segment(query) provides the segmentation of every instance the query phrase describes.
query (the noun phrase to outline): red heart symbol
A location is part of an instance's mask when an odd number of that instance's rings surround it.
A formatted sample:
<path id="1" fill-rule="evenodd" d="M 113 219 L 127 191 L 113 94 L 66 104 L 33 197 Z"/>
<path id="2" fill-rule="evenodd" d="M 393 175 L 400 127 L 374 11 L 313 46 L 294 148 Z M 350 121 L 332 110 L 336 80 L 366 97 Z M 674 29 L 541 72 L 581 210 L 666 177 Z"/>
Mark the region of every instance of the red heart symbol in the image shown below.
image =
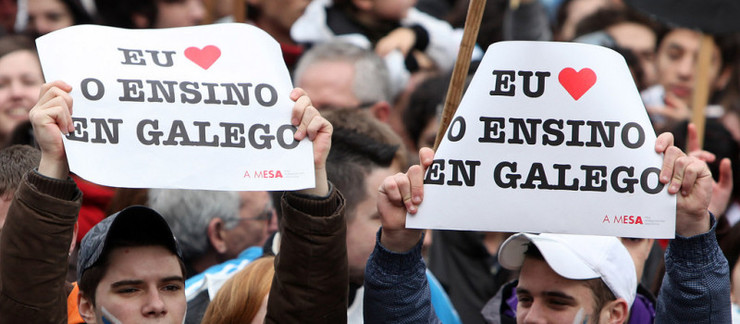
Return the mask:
<path id="1" fill-rule="evenodd" d="M 220 49 L 217 47 L 212 45 L 208 45 L 201 49 L 194 47 L 190 47 L 186 49 L 184 53 L 186 57 L 201 67 L 206 70 L 220 57 L 221 53 Z"/>
<path id="2" fill-rule="evenodd" d="M 577 72 L 572 68 L 568 67 L 561 71 L 558 76 L 558 80 L 565 89 L 575 100 L 579 100 L 595 83 L 597 79 L 596 74 L 589 68 L 584 68 Z"/>

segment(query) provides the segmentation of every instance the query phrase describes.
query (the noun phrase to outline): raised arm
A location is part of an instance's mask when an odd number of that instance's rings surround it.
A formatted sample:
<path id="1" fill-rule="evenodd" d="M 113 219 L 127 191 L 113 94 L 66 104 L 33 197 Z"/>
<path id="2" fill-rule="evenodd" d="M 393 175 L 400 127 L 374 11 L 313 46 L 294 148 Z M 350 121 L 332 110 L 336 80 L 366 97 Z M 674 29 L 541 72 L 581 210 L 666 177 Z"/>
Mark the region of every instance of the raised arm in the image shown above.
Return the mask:
<path id="1" fill-rule="evenodd" d="M 655 148 L 657 153 L 664 153 L 664 161 L 659 180 L 668 186 L 668 193 L 677 195 L 676 222 L 676 238 L 672 240 L 666 252 L 666 272 L 658 299 L 656 319 L 655 323 L 730 323 L 730 285 L 728 264 L 717 243 L 714 231 L 717 223 L 708 209 L 711 201 L 713 180 L 706 163 L 695 157 L 687 155 L 673 145 L 673 135 L 666 133 L 658 137 Z"/>
<path id="2" fill-rule="evenodd" d="M 11 203 L 0 243 L 0 259 L 3 263 L 0 272 L 0 323 L 59 323 L 67 321 L 67 292 L 65 288 L 65 280 L 67 272 L 69 247 L 73 236 L 74 227 L 81 204 L 82 195 L 70 177 L 61 134 L 72 131 L 71 110 L 72 101 L 68 94 L 72 87 L 58 80 L 42 87 L 40 99 L 29 115 L 34 130 L 34 134 L 42 152 L 39 169 L 26 174 Z"/>
<path id="3" fill-rule="evenodd" d="M 349 281 L 346 245 L 346 225 L 344 215 L 344 200 L 340 193 L 327 182 L 326 161 L 331 144 L 332 126 L 311 104 L 310 100 L 302 89 L 294 89 L 290 98 L 295 101 L 291 123 L 298 128 L 293 138 L 300 140 L 307 138 L 313 142 L 313 154 L 317 187 L 294 192 L 286 192 L 281 201 L 283 217 L 280 223 L 281 244 L 279 253 L 275 260 L 275 274 L 269 296 L 266 323 L 346 323 Z"/>
<path id="4" fill-rule="evenodd" d="M 379 195 L 377 204 L 382 226 L 378 234 L 375 249 L 368 260 L 365 272 L 364 315 L 366 323 L 406 323 L 410 321 L 417 323 L 438 323 L 439 321 L 432 307 L 429 285 L 425 274 L 426 268 L 421 256 L 421 247 L 423 239 L 422 230 L 405 228 L 406 213 L 416 214 L 423 199 L 423 182 L 424 170 L 432 163 L 433 153 L 429 148 L 423 148 L 420 152 L 421 165 L 412 166 L 406 173 L 399 173 L 385 179 L 379 190 Z"/>

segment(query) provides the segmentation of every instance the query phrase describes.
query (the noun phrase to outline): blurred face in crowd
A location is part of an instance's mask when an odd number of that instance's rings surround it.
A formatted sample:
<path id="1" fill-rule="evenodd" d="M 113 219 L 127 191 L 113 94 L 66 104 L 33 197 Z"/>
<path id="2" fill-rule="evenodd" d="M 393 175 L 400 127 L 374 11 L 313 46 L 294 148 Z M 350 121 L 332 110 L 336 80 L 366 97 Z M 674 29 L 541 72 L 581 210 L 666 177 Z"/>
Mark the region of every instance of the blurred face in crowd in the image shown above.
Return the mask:
<path id="1" fill-rule="evenodd" d="M 576 27 L 581 20 L 600 9 L 609 6 L 609 0 L 574 0 L 568 3 L 566 18 L 561 24 L 560 30 L 557 36 L 557 40 L 564 41 L 569 41 L 574 39 Z"/>
<path id="2" fill-rule="evenodd" d="M 12 33 L 15 25 L 17 12 L 17 0 L 0 0 L 0 28 L 4 29 L 8 33 Z"/>
<path id="3" fill-rule="evenodd" d="M 555 273 L 545 261 L 529 257 L 526 257 L 522 266 L 516 291 L 518 301 L 516 313 L 517 323 L 521 324 L 528 323 L 560 323 L 564 324 L 579 323 L 610 323 L 608 311 L 596 310 L 595 299 L 591 290 L 583 281 L 567 279 Z"/>
<path id="4" fill-rule="evenodd" d="M 60 0 L 28 0 L 28 22 L 31 32 L 37 35 L 43 35 L 56 30 L 71 26 L 74 24 L 74 16 L 66 5 Z"/>
<path id="5" fill-rule="evenodd" d="M 84 297 L 84 293 L 80 294 L 79 305 L 80 313 L 87 323 L 166 323 L 179 324 L 183 323 L 186 310 L 186 300 L 184 290 L 184 277 L 177 258 L 173 253 L 161 246 L 145 246 L 141 247 L 119 247 L 110 251 L 108 269 L 97 286 L 94 304 Z"/>
<path id="6" fill-rule="evenodd" d="M 629 253 L 635 265 L 636 273 L 636 278 L 641 279 L 643 274 L 645 263 L 650 254 L 651 249 L 655 240 L 651 239 L 630 238 L 619 238 Z"/>
<path id="7" fill-rule="evenodd" d="M 395 21 L 400 20 L 406 17 L 410 8 L 416 4 L 416 0 L 370 0 L 373 2 L 372 11 L 376 17 L 383 19 Z"/>
<path id="8" fill-rule="evenodd" d="M 664 87 L 666 92 L 674 95 L 687 105 L 691 105 L 692 92 L 695 79 L 695 68 L 700 46 L 701 33 L 687 29 L 674 29 L 665 35 L 658 48 L 656 59 L 656 64 L 658 75 L 658 82 Z M 716 44 L 713 44 L 712 55 L 708 78 L 710 85 L 716 88 L 721 66 L 722 64 L 720 50 Z"/>
<path id="9" fill-rule="evenodd" d="M 225 256 L 229 259 L 234 258 L 245 249 L 252 246 L 262 246 L 267 238 L 268 234 L 268 226 L 275 213 L 269 194 L 264 191 L 258 191 L 254 192 L 239 192 L 240 200 L 239 221 L 235 227 L 225 230 L 225 235 L 226 251 Z"/>
<path id="10" fill-rule="evenodd" d="M 379 214 L 377 208 L 377 192 L 384 179 L 397 173 L 401 170 L 395 166 L 388 168 L 376 168 L 365 178 L 366 192 L 366 197 L 356 207 L 354 216 L 348 220 L 347 229 L 347 248 L 350 276 L 350 281 L 357 284 L 362 284 L 364 279 L 364 271 L 366 263 L 375 246 L 376 238 L 376 234 L 381 224 Z"/>
<path id="11" fill-rule="evenodd" d="M 0 58 L 0 137 L 9 135 L 16 126 L 24 121 L 28 120 L 28 113 L 35 104 L 38 99 L 40 88 L 43 82 L 43 78 L 38 57 L 32 51 L 24 50 L 20 50 L 9 53 Z"/>
<path id="12" fill-rule="evenodd" d="M 156 28 L 163 28 L 180 27 L 195 26 L 201 24 L 205 16 L 206 12 L 205 7 L 202 0 L 161 0 L 157 2 L 157 9 L 158 9 L 156 22 L 153 27 Z"/>
<path id="13" fill-rule="evenodd" d="M 606 31 L 615 41 L 619 46 L 631 50 L 637 57 L 643 70 L 644 76 L 644 85 L 649 86 L 657 83 L 657 75 L 655 65 L 655 51 L 656 35 L 651 29 L 644 25 L 631 22 L 624 22 L 609 27 Z"/>
<path id="14" fill-rule="evenodd" d="M 311 0 L 247 0 L 250 5 L 259 8 L 260 12 L 260 16 L 257 21 L 260 26 L 267 25 L 266 27 L 279 30 L 285 33 L 289 33 L 290 29 L 293 24 L 303 13 Z"/>
<path id="15" fill-rule="evenodd" d="M 354 66 L 350 63 L 342 61 L 320 61 L 314 63 L 306 68 L 303 72 L 300 79 L 296 81 L 297 86 L 305 90 L 311 99 L 313 105 L 320 110 L 330 110 L 340 108 L 350 108 L 360 106 L 360 102 L 356 97 L 353 90 L 354 82 L 354 75 L 355 71 Z"/>

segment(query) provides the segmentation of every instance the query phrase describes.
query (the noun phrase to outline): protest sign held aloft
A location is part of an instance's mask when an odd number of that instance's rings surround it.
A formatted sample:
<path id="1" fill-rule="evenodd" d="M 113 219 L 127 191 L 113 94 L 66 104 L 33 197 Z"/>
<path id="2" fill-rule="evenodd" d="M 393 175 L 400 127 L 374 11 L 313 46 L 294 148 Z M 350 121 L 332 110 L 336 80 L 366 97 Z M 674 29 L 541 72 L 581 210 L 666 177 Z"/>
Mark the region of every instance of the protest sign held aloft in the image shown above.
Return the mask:
<path id="1" fill-rule="evenodd" d="M 618 53 L 603 47 L 571 43 L 543 42 L 499 42 L 489 47 L 436 153 L 434 162 L 427 171 L 424 182 L 425 197 L 417 216 L 407 216 L 407 226 L 414 228 L 570 233 L 663 238 L 672 238 L 675 232 L 675 200 L 658 180 L 663 158 L 653 150 L 656 137 L 624 59 Z"/>
<path id="2" fill-rule="evenodd" d="M 314 186 L 312 147 L 308 139 L 297 143 L 293 138 L 295 128 L 289 123 L 293 102 L 288 98 L 292 85 L 277 42 L 260 29 L 244 24 L 220 24 L 176 29 L 130 30 L 88 25 L 70 27 L 39 38 L 37 44 L 46 81 L 63 80 L 72 86 L 74 132 L 65 137 L 65 147 L 71 171 L 90 181 L 109 186 L 126 187 L 238 190 L 293 190 Z"/>

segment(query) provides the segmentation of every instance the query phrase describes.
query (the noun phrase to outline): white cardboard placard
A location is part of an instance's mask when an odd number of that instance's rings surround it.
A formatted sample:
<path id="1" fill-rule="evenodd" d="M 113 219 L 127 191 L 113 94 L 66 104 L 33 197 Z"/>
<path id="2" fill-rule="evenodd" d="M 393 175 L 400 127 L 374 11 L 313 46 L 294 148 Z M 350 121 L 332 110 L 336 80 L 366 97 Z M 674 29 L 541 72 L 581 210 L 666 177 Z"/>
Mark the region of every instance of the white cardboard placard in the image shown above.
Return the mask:
<path id="1" fill-rule="evenodd" d="M 656 137 L 624 59 L 617 53 L 604 47 L 572 43 L 544 42 L 498 42 L 489 47 L 435 155 L 435 163 L 426 171 L 424 188 L 425 196 L 417 214 L 407 216 L 407 227 L 465 230 L 591 234 L 634 237 L 673 238 L 675 231 L 675 200 L 657 180 L 663 157 L 653 150 Z"/>
<path id="2" fill-rule="evenodd" d="M 288 96 L 293 87 L 278 43 L 262 30 L 245 24 L 217 24 L 194 27 L 148 30 L 131 30 L 89 25 L 73 26 L 38 38 L 37 45 L 46 81 L 63 80 L 72 86 L 75 132 L 63 139 L 71 171 L 90 181 L 109 186 L 127 187 L 232 190 L 295 190 L 314 186 L 312 144 L 307 140 L 293 141 L 294 127 L 289 124 L 293 103 Z"/>

